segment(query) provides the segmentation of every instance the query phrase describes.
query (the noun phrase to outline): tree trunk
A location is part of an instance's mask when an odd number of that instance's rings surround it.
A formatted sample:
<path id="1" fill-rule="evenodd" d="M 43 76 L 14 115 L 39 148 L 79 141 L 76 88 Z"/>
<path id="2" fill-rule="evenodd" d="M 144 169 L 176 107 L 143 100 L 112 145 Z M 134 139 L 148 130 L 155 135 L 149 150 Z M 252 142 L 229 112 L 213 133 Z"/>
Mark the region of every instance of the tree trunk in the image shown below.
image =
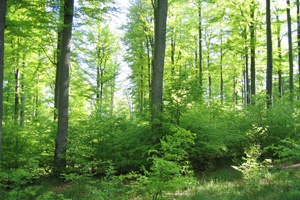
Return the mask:
<path id="1" fill-rule="evenodd" d="M 253 97 L 256 93 L 256 77 L 255 60 L 256 54 L 255 29 L 255 24 L 254 22 L 255 18 L 254 14 L 255 10 L 254 1 L 252 1 L 250 10 L 251 20 L 249 28 L 250 30 L 250 49 L 251 59 L 250 57 L 251 62 L 250 67 L 251 75 L 251 103 L 254 104 L 254 97 Z"/>
<path id="2" fill-rule="evenodd" d="M 97 71 L 96 80 L 97 78 L 96 83 L 96 99 L 97 107 L 99 106 L 100 102 L 100 64 L 97 64 Z"/>
<path id="3" fill-rule="evenodd" d="M 162 121 L 163 104 L 162 100 L 163 94 L 163 83 L 164 61 L 165 57 L 166 39 L 166 26 L 167 16 L 168 4 L 168 0 L 159 0 L 154 3 L 154 25 L 155 23 L 154 32 L 155 37 L 154 42 L 154 53 L 152 81 L 151 109 L 152 111 L 152 130 L 153 134 L 157 135 L 161 131 Z"/>
<path id="4" fill-rule="evenodd" d="M 14 106 L 14 121 L 17 125 L 18 122 L 19 116 L 19 109 L 20 103 L 19 105 L 20 99 L 20 73 L 19 58 L 18 59 L 17 64 L 17 68 L 15 72 L 15 89 Z"/>
<path id="5" fill-rule="evenodd" d="M 211 101 L 212 97 L 212 79 L 210 69 L 210 47 L 211 43 L 210 38 L 207 37 L 207 33 L 208 34 L 206 31 L 206 38 L 205 36 L 206 41 L 207 51 L 207 55 L 206 59 L 208 74 L 208 92 L 209 102 Z"/>
<path id="6" fill-rule="evenodd" d="M 154 58 L 150 58 L 152 57 L 150 56 L 154 54 L 153 49 L 153 37 L 149 36 L 147 36 L 147 41 L 146 45 L 147 51 L 147 65 L 148 81 L 148 85 L 149 97 L 150 100 L 151 96 L 151 90 L 152 92 L 151 88 L 152 82 L 151 80 L 152 76 L 151 69 L 152 71 L 153 61 L 152 63 L 153 59 Z"/>
<path id="7" fill-rule="evenodd" d="M 272 40 L 271 21 L 271 13 L 270 4 L 270 0 L 266 0 L 266 33 L 267 39 L 267 66 L 266 81 L 267 99 L 267 107 L 269 108 L 272 104 L 272 70 L 273 66 L 272 49 Z"/>
<path id="8" fill-rule="evenodd" d="M 276 17 L 277 25 L 277 41 L 278 55 L 279 61 L 277 73 L 278 75 L 278 88 L 279 98 L 281 98 L 283 93 L 282 80 L 282 56 L 281 39 L 281 24 L 279 20 L 279 16 L 277 13 Z"/>
<path id="9" fill-rule="evenodd" d="M 2 127 L 3 109 L 3 85 L 4 61 L 4 35 L 6 16 L 6 8 L 7 0 L 0 0 L 0 41 L 0 166 L 1 168 L 2 154 Z"/>
<path id="10" fill-rule="evenodd" d="M 60 58 L 59 65 L 59 94 L 58 117 L 58 129 L 56 139 L 55 152 L 54 161 L 54 165 L 59 171 L 64 169 L 66 166 L 66 150 L 68 131 L 68 120 L 69 98 L 69 78 L 70 58 L 71 42 L 72 30 L 73 16 L 74 4 L 74 0 L 64 0 L 64 25 L 62 37 L 62 41 Z"/>
<path id="11" fill-rule="evenodd" d="M 141 74 L 140 83 L 141 87 L 140 88 L 140 104 L 139 113 L 142 114 L 144 109 L 144 89 L 145 91 L 144 86 L 144 82 L 145 78 L 144 73 L 144 67 L 142 64 L 141 68 L 141 72 L 140 76 Z"/>
<path id="12" fill-rule="evenodd" d="M 59 3 L 59 23 L 57 29 L 57 38 L 56 57 L 56 73 L 55 82 L 54 101 L 54 120 L 56 120 L 58 116 L 59 94 L 59 83 L 58 78 L 59 80 L 59 73 L 60 59 L 62 40 L 63 29 L 62 22 L 63 24 L 64 10 L 64 0 L 60 0 Z"/>
<path id="13" fill-rule="evenodd" d="M 202 0 L 199 0 L 198 3 L 198 45 L 199 51 L 198 49 L 199 65 L 199 83 L 202 90 L 203 82 L 203 64 L 202 45 L 202 39 L 203 41 L 202 34 Z"/>
<path id="14" fill-rule="evenodd" d="M 249 56 L 248 52 L 247 37 L 247 29 L 245 28 L 244 32 L 245 48 L 245 60 L 244 77 L 244 82 L 245 98 L 245 102 L 247 105 L 250 104 L 250 96 L 249 98 L 250 93 L 249 78 Z"/>
<path id="15" fill-rule="evenodd" d="M 36 93 L 34 98 L 34 102 L 33 102 L 35 106 L 34 107 L 33 117 L 36 119 L 38 118 L 39 114 L 39 91 L 38 87 L 39 83 L 39 72 L 37 72 L 36 82 L 37 88 Z"/>
<path id="16" fill-rule="evenodd" d="M 223 72 L 223 39 L 221 35 L 221 44 L 220 55 L 221 53 L 220 58 L 220 94 L 221 104 L 223 104 L 224 94 L 224 87 Z"/>
<path id="17" fill-rule="evenodd" d="M 300 99 L 300 9 L 299 0 L 297 0 L 296 5 L 297 3 L 297 38 L 298 54 L 298 81 L 299 83 L 298 88 L 299 86 L 298 91 L 299 89 L 298 94 L 298 99 Z"/>
<path id="18" fill-rule="evenodd" d="M 294 82 L 293 80 L 293 61 L 292 38 L 291 22 L 290 9 L 290 2 L 291 1 L 287 0 L 287 13 L 288 31 L 288 39 L 289 53 L 288 51 L 289 57 L 289 82 L 290 96 L 291 102 L 293 99 Z"/>
<path id="19" fill-rule="evenodd" d="M 114 100 L 115 86 L 115 80 L 116 78 L 115 75 L 112 81 L 111 87 L 110 90 L 111 88 L 110 94 L 111 92 L 110 101 L 110 116 L 113 117 L 114 109 Z"/>
<path id="20" fill-rule="evenodd" d="M 25 86 L 24 81 L 25 83 L 25 77 L 24 73 L 22 73 L 20 79 L 21 79 L 20 90 L 21 91 L 20 94 L 20 126 L 23 127 L 24 127 L 25 119 Z M 24 57 L 23 64 L 22 63 L 24 69 L 25 67 L 25 59 Z"/>
<path id="21" fill-rule="evenodd" d="M 234 107 L 238 106 L 237 105 L 237 99 L 238 101 L 237 94 L 237 82 L 236 69 L 234 69 L 233 85 L 233 99 Z"/>

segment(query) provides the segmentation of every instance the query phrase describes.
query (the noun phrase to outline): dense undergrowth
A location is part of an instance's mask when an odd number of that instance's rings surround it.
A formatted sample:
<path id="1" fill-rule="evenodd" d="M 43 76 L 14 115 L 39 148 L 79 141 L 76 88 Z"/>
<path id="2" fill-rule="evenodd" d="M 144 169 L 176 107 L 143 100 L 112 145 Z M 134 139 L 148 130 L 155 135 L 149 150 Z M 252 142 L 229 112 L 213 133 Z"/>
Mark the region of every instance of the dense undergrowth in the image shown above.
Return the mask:
<path id="1" fill-rule="evenodd" d="M 201 105 L 186 108 L 176 124 L 172 119 L 172 114 L 164 116 L 165 120 L 159 143 L 155 143 L 158 137 L 151 135 L 150 127 L 146 117 L 129 117 L 120 113 L 116 116 L 98 116 L 94 114 L 87 116 L 71 112 L 69 140 L 67 156 L 68 164 L 67 169 L 58 177 L 53 177 L 53 159 L 55 131 L 55 123 L 42 117 L 35 122 L 22 127 L 8 123 L 4 124 L 3 147 L 3 155 L 0 174 L 0 193 L 1 199 L 154 199 L 300 199 L 300 172 L 295 164 L 300 162 L 299 154 L 300 142 L 299 134 L 300 120 L 299 106 L 296 101 L 293 105 L 284 100 L 278 100 L 272 108 L 266 109 L 264 104 L 257 101 L 255 106 L 249 106 L 245 108 L 235 108 L 224 104 L 212 103 L 209 107 Z"/>
<path id="2" fill-rule="evenodd" d="M 75 181 L 63 181 L 60 179 L 55 179 L 50 177 L 39 180 L 32 184 L 22 187 L 9 190 L 1 188 L 1 199 L 14 199 L 65 200 L 69 199 L 78 200 L 84 199 L 91 200 L 105 200 L 114 199 L 118 200 L 131 199 L 176 199 L 181 200 L 205 199 L 210 200 L 223 199 L 247 199 L 278 200 L 282 199 L 291 200 L 297 200 L 300 196 L 300 170 L 287 170 L 274 172 L 267 177 L 255 180 L 249 181 L 244 180 L 241 173 L 235 170 L 226 168 L 204 173 L 196 177 L 182 177 L 171 183 L 167 183 L 168 187 L 159 185 L 152 185 L 139 175 L 133 174 L 118 176 L 109 175 L 101 178 L 82 178 Z M 159 194 L 153 193 L 157 186 L 166 189 Z"/>

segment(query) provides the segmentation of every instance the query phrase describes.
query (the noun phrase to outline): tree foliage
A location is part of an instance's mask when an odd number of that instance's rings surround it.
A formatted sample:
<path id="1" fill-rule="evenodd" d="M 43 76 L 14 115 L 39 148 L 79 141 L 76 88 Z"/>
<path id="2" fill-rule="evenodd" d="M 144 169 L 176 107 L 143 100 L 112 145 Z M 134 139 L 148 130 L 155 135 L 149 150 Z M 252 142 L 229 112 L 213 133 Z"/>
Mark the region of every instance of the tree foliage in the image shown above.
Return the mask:
<path id="1" fill-rule="evenodd" d="M 270 158 L 273 165 L 299 162 L 299 94 L 298 72 L 290 69 L 296 66 L 299 50 L 296 28 L 299 22 L 296 2 L 271 1 L 269 5 L 260 0 L 233 0 L 225 1 L 203 0 L 169 0 L 167 16 L 164 11 L 165 32 L 159 37 L 158 12 L 157 1 L 130 0 L 127 11 L 122 14 L 118 2 L 109 0 L 97 1 L 78 1 L 74 6 L 74 19 L 72 29 L 62 22 L 62 12 L 68 12 L 67 6 L 62 9 L 64 1 L 53 0 L 23 1 L 7 0 L 6 22 L 0 21 L 0 32 L 4 32 L 4 50 L 0 44 L 0 66 L 3 71 L 3 88 L 2 130 L 0 192 L 12 198 L 18 197 L 20 189 L 26 188 L 25 196 L 38 199 L 38 189 L 28 186 L 53 175 L 54 170 L 55 140 L 58 131 L 56 109 L 64 110 L 68 125 L 68 135 L 62 136 L 69 141 L 60 145 L 65 149 L 56 155 L 56 159 L 63 159 L 61 177 L 80 192 L 84 186 L 95 189 L 96 177 L 101 176 L 101 186 L 107 190 L 98 191 L 101 198 L 117 198 L 117 193 L 122 192 L 132 198 L 141 195 L 154 198 L 166 198 L 177 190 L 195 187 L 195 173 L 203 174 L 211 170 L 233 165 L 244 174 L 244 182 L 251 182 L 261 184 L 267 172 L 276 177 L 276 168 L 268 170 L 262 161 Z M 64 40 L 61 36 L 65 28 L 73 33 L 70 46 L 69 80 L 61 75 L 57 67 L 63 65 Z M 64 96 L 57 100 L 57 87 L 68 82 L 70 90 L 59 90 Z M 157 64 L 161 64 L 159 81 L 155 78 Z M 152 124 L 160 125 L 157 134 L 153 134 Z M 53 198 L 53 191 L 45 194 L 45 197 Z M 68 106 L 57 102 L 68 99 Z M 284 185 L 286 192 L 290 186 Z M 161 48 L 161 53 L 156 51 Z"/>

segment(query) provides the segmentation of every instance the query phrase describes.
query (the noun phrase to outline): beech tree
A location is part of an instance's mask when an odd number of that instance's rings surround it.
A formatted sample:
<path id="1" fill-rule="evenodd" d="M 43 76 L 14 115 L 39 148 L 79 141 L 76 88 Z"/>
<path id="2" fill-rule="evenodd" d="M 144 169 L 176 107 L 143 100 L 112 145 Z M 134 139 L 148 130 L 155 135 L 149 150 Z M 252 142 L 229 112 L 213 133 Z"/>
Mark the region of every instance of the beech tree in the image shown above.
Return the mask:
<path id="1" fill-rule="evenodd" d="M 64 0 L 64 24 L 62 36 L 61 52 L 60 56 L 59 67 L 59 74 L 58 78 L 59 86 L 59 90 L 58 95 L 59 93 L 58 118 L 58 126 L 55 147 L 54 163 L 55 167 L 59 170 L 66 168 L 66 152 L 67 148 L 68 124 L 69 95 L 69 76 L 71 45 L 72 29 L 74 6 L 74 0 Z"/>
<path id="2" fill-rule="evenodd" d="M 57 29 L 57 41 L 56 54 L 54 64 L 56 68 L 55 79 L 54 98 L 54 120 L 58 119 L 57 118 L 58 113 L 59 97 L 59 74 L 60 58 L 62 41 L 63 27 L 62 27 L 64 15 L 64 0 L 59 0 L 58 4 L 59 6 L 59 13 Z"/>
<path id="3" fill-rule="evenodd" d="M 279 97 L 282 97 L 283 92 L 282 81 L 282 68 L 283 68 L 282 64 L 283 60 L 282 55 L 282 46 L 281 29 L 281 24 L 279 16 L 278 9 L 276 9 L 276 23 L 277 21 L 276 28 L 277 44 L 278 60 L 277 67 L 276 67 L 278 79 L 278 91 Z"/>
<path id="4" fill-rule="evenodd" d="M 255 6 L 256 8 L 255 1 L 253 0 L 251 1 L 250 10 L 250 16 L 251 16 L 249 28 L 250 30 L 250 57 L 251 62 L 250 66 L 251 76 L 251 95 L 255 95 L 256 93 L 256 63 L 255 65 L 256 57 L 256 44 L 255 37 L 256 39 L 255 32 L 255 25 L 256 27 L 255 20 Z M 253 99 L 251 102 L 253 103 Z"/>
<path id="5" fill-rule="evenodd" d="M 287 14 L 288 32 L 288 47 L 289 65 L 289 86 L 291 98 L 292 101 L 293 99 L 294 86 L 293 75 L 294 77 L 293 70 L 293 54 L 292 37 L 291 19 L 290 8 L 290 2 L 291 1 L 287 0 Z"/>
<path id="6" fill-rule="evenodd" d="M 7 0 L 0 0 L 0 41 L 0 165 L 1 167 L 2 155 L 2 128 L 3 110 L 3 90 L 4 64 L 4 34 L 5 30 L 6 12 L 6 8 Z"/>
<path id="7" fill-rule="evenodd" d="M 266 0 L 266 30 L 267 48 L 267 63 L 266 82 L 267 100 L 267 107 L 270 107 L 272 104 L 272 79 L 273 61 L 272 40 L 271 21 L 271 5 L 270 0 Z"/>
<path id="8" fill-rule="evenodd" d="M 199 83 L 202 90 L 203 84 L 203 50 L 202 52 L 203 46 L 203 38 L 202 33 L 203 29 L 202 24 L 202 0 L 198 0 L 197 5 L 198 3 L 198 56 L 197 54 L 198 60 L 197 58 L 198 62 L 199 78 Z"/>
<path id="9" fill-rule="evenodd" d="M 297 41 L 298 63 L 298 97 L 300 100 L 300 9 L 299 0 L 296 1 L 297 7 Z"/>
<path id="10" fill-rule="evenodd" d="M 162 123 L 163 115 L 162 117 L 163 107 L 163 80 L 165 56 L 166 40 L 166 28 L 167 18 L 168 4 L 168 0 L 158 0 L 153 2 L 154 14 L 154 51 L 153 66 L 152 85 L 151 102 L 152 118 L 151 123 L 152 121 L 152 130 L 154 134 L 159 133 Z"/>

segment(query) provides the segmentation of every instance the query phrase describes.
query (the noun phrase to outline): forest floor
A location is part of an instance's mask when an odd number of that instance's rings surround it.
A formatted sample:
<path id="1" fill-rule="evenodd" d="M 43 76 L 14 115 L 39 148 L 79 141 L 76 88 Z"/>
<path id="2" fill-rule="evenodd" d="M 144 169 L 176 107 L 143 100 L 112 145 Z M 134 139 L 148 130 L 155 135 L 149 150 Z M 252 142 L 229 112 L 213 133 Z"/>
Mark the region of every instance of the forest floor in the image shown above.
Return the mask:
<path id="1" fill-rule="evenodd" d="M 142 184 L 137 183 L 137 180 L 121 181 L 120 176 L 116 176 L 108 178 L 81 178 L 75 181 L 67 182 L 52 178 L 47 178 L 39 181 L 29 186 L 22 188 L 16 188 L 9 191 L 0 190 L 1 199 L 20 199 L 24 200 L 28 199 L 47 200 L 84 200 L 145 200 L 151 199 L 186 200 L 231 200 L 235 199 L 248 200 L 256 199 L 267 200 L 296 200 L 300 199 L 300 164 L 286 165 L 271 176 L 263 178 L 245 180 L 241 172 L 230 168 L 220 169 L 208 172 L 197 174 L 193 179 L 197 181 L 193 186 L 184 188 L 176 189 L 165 190 L 155 194 L 151 193 L 151 188 Z"/>

